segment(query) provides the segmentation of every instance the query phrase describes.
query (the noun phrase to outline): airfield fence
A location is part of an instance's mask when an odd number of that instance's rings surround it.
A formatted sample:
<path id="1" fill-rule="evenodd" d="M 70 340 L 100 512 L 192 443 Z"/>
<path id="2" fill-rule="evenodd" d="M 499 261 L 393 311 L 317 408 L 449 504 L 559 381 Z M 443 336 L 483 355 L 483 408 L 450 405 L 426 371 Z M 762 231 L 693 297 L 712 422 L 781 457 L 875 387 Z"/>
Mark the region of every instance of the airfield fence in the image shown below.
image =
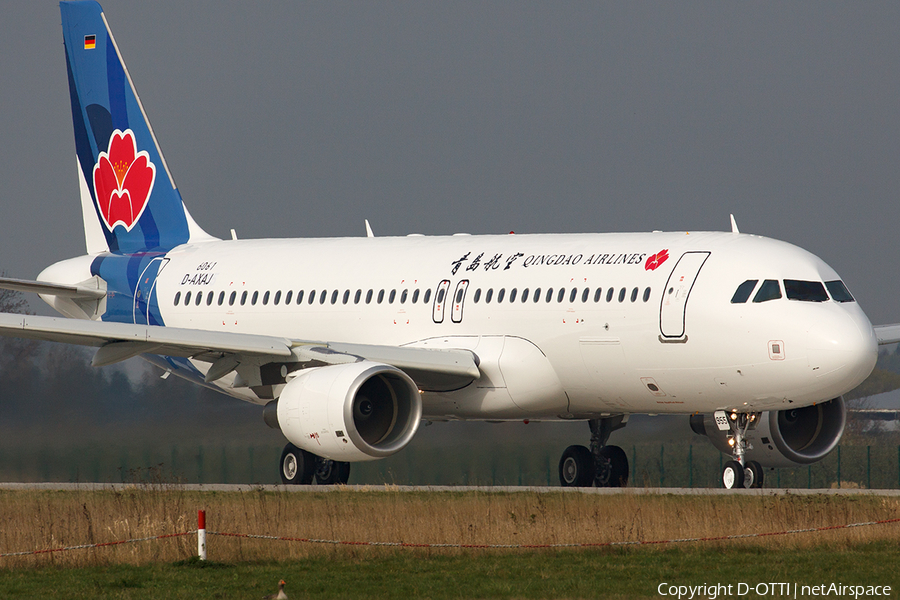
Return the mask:
<path id="1" fill-rule="evenodd" d="M 185 445 L 130 447 L 93 446 L 65 448 L 8 446 L 0 444 L 0 482 L 119 482 L 130 483 L 155 482 L 272 484 L 280 482 L 277 470 L 281 446 Z M 430 449 L 406 450 L 385 460 L 353 464 L 350 482 L 355 484 L 557 486 L 559 453 L 543 448 L 506 450 L 498 447 L 489 451 L 454 447 L 440 450 Z M 855 487 L 871 489 L 900 489 L 900 445 L 841 445 L 822 461 L 806 467 L 766 470 L 764 488 L 816 488 Z M 632 487 L 664 487 L 721 488 L 719 476 L 726 457 L 707 444 L 638 444 L 624 447 L 630 463 Z"/>

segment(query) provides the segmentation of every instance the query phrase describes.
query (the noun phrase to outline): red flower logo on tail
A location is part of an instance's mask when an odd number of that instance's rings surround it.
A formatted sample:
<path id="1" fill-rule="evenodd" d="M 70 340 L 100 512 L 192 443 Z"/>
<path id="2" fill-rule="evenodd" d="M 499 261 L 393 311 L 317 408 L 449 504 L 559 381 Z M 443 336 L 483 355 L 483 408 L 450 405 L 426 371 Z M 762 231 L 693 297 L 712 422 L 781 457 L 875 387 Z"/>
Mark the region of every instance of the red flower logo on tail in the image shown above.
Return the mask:
<path id="1" fill-rule="evenodd" d="M 107 152 L 100 152 L 98 162 L 94 168 L 93 174 L 96 197 L 101 216 L 108 230 L 112 231 L 115 226 L 122 225 L 129 232 L 143 213 L 150 195 L 155 179 L 155 167 L 146 151 L 137 152 L 136 143 L 133 131 L 128 129 L 124 132 L 116 129 L 110 138 Z"/>
<path id="2" fill-rule="evenodd" d="M 654 270 L 663 264 L 669 257 L 667 249 L 663 249 L 657 253 L 649 256 L 645 263 L 645 270 L 651 271 Z"/>

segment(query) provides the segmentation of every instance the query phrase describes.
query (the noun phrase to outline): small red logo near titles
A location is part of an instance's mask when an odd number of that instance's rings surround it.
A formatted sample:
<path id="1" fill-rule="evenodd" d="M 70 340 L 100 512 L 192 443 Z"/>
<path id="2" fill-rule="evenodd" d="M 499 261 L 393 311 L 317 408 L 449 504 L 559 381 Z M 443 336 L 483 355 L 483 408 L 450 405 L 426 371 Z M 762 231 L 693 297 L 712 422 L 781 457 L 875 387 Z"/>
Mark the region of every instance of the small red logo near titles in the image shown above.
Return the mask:
<path id="1" fill-rule="evenodd" d="M 129 232 L 137 222 L 145 209 L 155 180 L 155 166 L 149 159 L 149 154 L 145 151 L 138 152 L 133 131 L 129 129 L 123 132 L 117 129 L 110 138 L 107 152 L 100 152 L 98 161 L 93 170 L 94 185 L 97 203 L 104 223 L 110 232 L 118 225 L 124 226 Z"/>
<path id="2" fill-rule="evenodd" d="M 314 432 L 314 433 L 309 434 L 309 438 L 315 440 L 320 446 L 321 444 L 318 432 Z"/>
<path id="3" fill-rule="evenodd" d="M 663 249 L 657 253 L 649 256 L 645 263 L 645 270 L 652 271 L 662 265 L 669 257 L 667 249 Z"/>

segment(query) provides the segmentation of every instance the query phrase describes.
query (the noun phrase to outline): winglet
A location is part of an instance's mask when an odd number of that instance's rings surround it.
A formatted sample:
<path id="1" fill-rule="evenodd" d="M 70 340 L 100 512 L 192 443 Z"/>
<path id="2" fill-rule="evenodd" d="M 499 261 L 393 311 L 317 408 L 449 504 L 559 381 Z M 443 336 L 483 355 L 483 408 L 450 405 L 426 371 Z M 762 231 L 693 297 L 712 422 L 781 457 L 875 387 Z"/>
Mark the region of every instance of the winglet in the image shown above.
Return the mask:
<path id="1" fill-rule="evenodd" d="M 375 237 L 368 220 L 366 218 L 365 222 L 366 232 L 368 238 L 373 238 Z"/>
<path id="2" fill-rule="evenodd" d="M 735 218 L 733 214 L 730 214 L 732 233 L 736 233 L 734 234 L 740 233 Z"/>

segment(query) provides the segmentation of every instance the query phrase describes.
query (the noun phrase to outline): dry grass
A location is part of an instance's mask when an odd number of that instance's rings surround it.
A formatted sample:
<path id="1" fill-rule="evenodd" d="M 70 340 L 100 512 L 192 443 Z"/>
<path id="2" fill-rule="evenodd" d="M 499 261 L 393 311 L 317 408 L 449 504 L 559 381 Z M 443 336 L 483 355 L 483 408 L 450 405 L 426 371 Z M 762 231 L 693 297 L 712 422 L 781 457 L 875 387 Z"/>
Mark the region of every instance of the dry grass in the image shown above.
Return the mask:
<path id="1" fill-rule="evenodd" d="M 869 496 L 708 496 L 602 495 L 522 492 L 510 493 L 419 493 L 347 490 L 319 493 L 228 492 L 186 492 L 164 486 L 140 486 L 121 491 L 0 491 L 0 553 L 104 542 L 185 531 L 196 528 L 196 510 L 207 510 L 207 530 L 322 539 L 431 543 L 505 544 L 586 543 L 639 540 L 646 541 L 688 537 L 777 531 L 900 518 L 900 498 Z M 106 548 L 0 559 L 0 568 L 46 565 L 144 564 L 185 559 L 196 553 L 196 536 Z M 313 555 L 368 556 L 396 552 L 456 554 L 459 550 L 402 550 L 241 539 L 209 536 L 210 559 L 225 562 L 304 558 Z M 802 548 L 826 544 L 838 549 L 900 537 L 900 523 L 814 533 L 726 542 L 769 549 Z"/>

